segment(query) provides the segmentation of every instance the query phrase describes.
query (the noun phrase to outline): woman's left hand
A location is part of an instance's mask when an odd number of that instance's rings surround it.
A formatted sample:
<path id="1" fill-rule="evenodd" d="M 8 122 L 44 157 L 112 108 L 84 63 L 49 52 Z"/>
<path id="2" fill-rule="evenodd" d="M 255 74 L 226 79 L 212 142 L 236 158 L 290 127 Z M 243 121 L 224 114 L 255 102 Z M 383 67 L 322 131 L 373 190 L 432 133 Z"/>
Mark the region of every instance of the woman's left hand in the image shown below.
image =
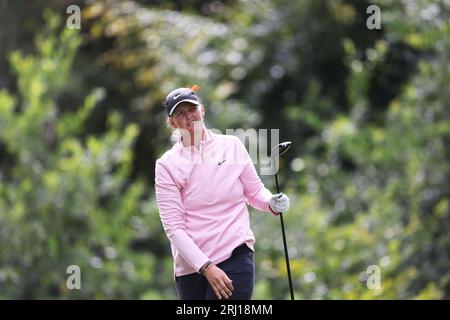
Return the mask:
<path id="1" fill-rule="evenodd" d="M 269 205 L 273 211 L 278 212 L 278 213 L 283 212 L 283 213 L 289 210 L 290 206 L 290 200 L 288 196 L 282 193 L 277 193 L 279 194 L 274 194 L 269 201 Z"/>

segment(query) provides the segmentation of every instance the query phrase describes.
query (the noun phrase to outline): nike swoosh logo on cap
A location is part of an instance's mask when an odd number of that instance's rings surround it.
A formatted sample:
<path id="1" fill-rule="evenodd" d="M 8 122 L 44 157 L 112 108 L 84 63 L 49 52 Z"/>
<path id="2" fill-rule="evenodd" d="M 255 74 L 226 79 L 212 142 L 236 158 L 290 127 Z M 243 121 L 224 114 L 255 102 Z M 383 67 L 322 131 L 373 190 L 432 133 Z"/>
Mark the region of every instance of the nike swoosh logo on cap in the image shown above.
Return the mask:
<path id="1" fill-rule="evenodd" d="M 174 100 L 178 98 L 182 93 L 180 93 L 174 96 Z"/>

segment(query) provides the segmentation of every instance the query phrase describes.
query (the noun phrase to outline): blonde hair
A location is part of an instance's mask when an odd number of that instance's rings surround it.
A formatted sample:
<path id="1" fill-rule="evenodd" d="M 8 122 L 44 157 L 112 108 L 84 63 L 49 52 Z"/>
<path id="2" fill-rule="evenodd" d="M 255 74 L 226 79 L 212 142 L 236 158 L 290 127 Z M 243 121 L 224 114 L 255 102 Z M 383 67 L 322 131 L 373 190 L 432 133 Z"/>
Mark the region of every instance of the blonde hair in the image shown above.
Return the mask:
<path id="1" fill-rule="evenodd" d="M 169 131 L 171 135 L 171 137 L 170 139 L 172 143 L 176 143 L 181 137 L 181 134 L 179 130 L 173 126 L 170 122 L 170 117 L 167 117 L 166 122 L 166 126 Z"/>
<path id="2" fill-rule="evenodd" d="M 173 126 L 170 122 L 170 117 L 167 117 L 166 121 L 166 125 L 169 130 L 174 130 L 177 128 L 173 127 Z"/>

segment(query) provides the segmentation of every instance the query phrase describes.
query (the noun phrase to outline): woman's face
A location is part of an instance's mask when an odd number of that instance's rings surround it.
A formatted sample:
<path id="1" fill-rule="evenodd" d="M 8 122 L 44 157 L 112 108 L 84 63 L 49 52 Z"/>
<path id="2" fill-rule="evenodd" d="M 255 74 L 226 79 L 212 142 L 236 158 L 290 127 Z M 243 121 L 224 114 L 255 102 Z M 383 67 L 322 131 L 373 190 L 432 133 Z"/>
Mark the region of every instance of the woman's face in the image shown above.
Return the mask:
<path id="1" fill-rule="evenodd" d="M 177 107 L 172 115 L 169 119 L 169 123 L 175 128 L 184 129 L 193 132 L 194 130 L 194 121 L 203 121 L 204 113 L 204 108 L 202 105 L 198 106 L 190 103 L 184 102 L 177 106 Z"/>

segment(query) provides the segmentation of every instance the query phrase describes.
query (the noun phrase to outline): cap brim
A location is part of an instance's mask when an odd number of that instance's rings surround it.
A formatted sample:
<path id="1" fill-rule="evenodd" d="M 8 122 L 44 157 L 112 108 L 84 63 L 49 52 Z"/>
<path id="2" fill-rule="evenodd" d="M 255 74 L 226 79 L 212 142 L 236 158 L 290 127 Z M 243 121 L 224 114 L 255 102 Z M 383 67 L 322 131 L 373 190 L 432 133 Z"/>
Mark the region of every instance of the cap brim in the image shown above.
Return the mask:
<path id="1" fill-rule="evenodd" d="M 180 103 L 185 102 L 189 102 L 195 105 L 200 105 L 200 102 L 199 102 L 195 100 L 187 99 L 183 99 L 185 100 L 182 100 L 176 103 L 172 108 L 169 113 L 169 115 L 170 117 L 173 113 L 175 109 Z"/>

